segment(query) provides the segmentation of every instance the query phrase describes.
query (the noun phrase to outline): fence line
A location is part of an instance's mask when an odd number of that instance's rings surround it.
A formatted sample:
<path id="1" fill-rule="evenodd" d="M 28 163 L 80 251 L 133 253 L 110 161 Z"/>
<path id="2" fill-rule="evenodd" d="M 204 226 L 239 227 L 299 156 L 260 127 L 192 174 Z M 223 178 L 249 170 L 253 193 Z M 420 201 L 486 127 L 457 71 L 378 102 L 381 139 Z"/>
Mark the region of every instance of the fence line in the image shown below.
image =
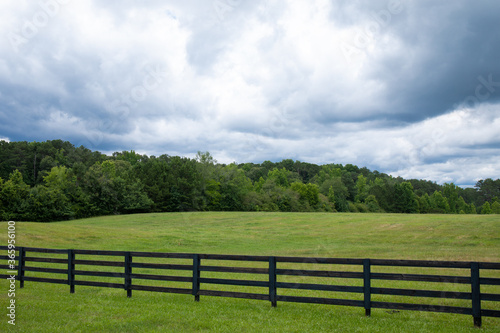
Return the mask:
<path id="1" fill-rule="evenodd" d="M 190 294 L 194 296 L 195 301 L 200 301 L 200 296 L 214 296 L 240 298 L 270 301 L 272 306 L 276 308 L 278 302 L 296 302 L 352 306 L 365 308 L 365 316 L 370 316 L 372 308 L 439 312 L 472 315 L 474 326 L 481 327 L 483 317 L 500 317 L 500 310 L 481 308 L 484 302 L 500 302 L 500 294 L 480 292 L 482 286 L 500 286 L 500 280 L 495 272 L 500 271 L 500 263 L 478 262 L 406 260 L 326 258 L 263 256 L 143 252 L 83 250 L 68 250 L 24 247 L 18 247 L 16 258 L 16 278 L 23 289 L 25 281 L 65 284 L 70 285 L 70 293 L 75 293 L 75 286 L 91 286 L 124 289 L 131 298 L 133 290 L 185 294 Z M 440 283 L 459 285 L 470 285 L 470 292 L 447 290 L 432 290 L 373 287 L 374 282 L 379 281 L 406 281 Z M 426 298 L 470 300 L 470 307 L 457 306 L 376 301 L 372 300 L 373 295 L 400 296 Z M 373 272 L 375 267 L 414 267 L 424 270 L 435 268 L 444 269 L 464 269 L 470 271 L 467 276 Z M 289 295 L 281 294 L 277 291 L 300 290 L 357 294 L 362 299 L 350 299 Z M 338 285 L 319 283 L 287 282 L 285 277 L 304 277 L 314 281 L 324 278 L 357 281 L 359 285 Z M 266 291 L 262 293 L 206 289 L 205 285 L 235 286 L 264 288 Z M 239 267 L 204 264 L 208 261 L 237 261 L 249 263 L 262 263 L 265 267 Z M 317 265 L 338 265 L 359 267 L 359 271 L 308 269 L 302 267 L 312 264 Z M 136 283 L 142 281 L 159 281 L 184 284 L 182 287 L 145 285 Z M 123 268 L 123 272 L 91 270 L 82 270 L 80 266 L 94 266 Z M 80 277 L 92 277 L 120 279 L 121 283 L 86 280 Z M 209 276 L 217 273 L 245 275 L 244 279 L 213 277 Z M 177 275 L 151 274 L 142 270 L 178 272 Z M 158 259 L 167 260 L 183 260 L 183 263 L 158 263 Z M 479 272 L 493 272 L 496 277 L 481 277 Z M 118 260 L 94 260 L 93 257 L 106 257 L 121 258 Z M 58 267 L 42 267 L 32 263 L 39 263 L 46 266 L 54 264 Z M 262 277 L 256 281 L 246 275 Z M 43 277 L 35 273 L 50 274 L 50 277 Z M 1 268 L 8 270 L 10 265 L 0 265 Z M 63 275 L 65 278 L 55 278 L 51 275 Z M 7 250 L 8 246 L 0 246 L 0 250 Z M 148 262 L 136 261 L 142 259 L 152 259 Z M 300 267 L 283 267 L 300 264 Z M 10 259 L 6 256 L 0 256 L 0 259 Z M 0 275 L 0 278 L 7 278 L 9 275 Z M 178 275 L 183 271 L 186 275 Z"/>

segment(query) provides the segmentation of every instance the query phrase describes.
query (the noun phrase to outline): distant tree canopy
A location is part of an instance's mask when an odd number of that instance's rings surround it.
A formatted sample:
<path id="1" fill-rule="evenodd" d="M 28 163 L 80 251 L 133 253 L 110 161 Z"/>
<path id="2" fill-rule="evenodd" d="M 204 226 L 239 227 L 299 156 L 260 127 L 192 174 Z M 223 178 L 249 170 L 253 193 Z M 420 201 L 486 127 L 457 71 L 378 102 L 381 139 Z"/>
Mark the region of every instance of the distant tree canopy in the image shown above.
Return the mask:
<path id="1" fill-rule="evenodd" d="M 288 159 L 276 163 L 268 161 L 262 163 L 220 164 L 207 152 L 199 152 L 194 159 L 183 157 L 163 155 L 158 157 L 137 154 L 133 151 L 115 152 L 110 156 L 59 140 L 42 142 L 10 142 L 0 141 L 0 220 L 25 220 L 46 222 L 103 215 L 149 212 L 198 211 L 287 211 L 358 212 L 500 214 L 500 179 L 487 179 L 478 181 L 475 187 L 463 189 L 452 183 L 441 185 L 429 181 L 413 179 L 408 180 L 349 164 L 345 165 L 337 164 L 317 165 Z"/>

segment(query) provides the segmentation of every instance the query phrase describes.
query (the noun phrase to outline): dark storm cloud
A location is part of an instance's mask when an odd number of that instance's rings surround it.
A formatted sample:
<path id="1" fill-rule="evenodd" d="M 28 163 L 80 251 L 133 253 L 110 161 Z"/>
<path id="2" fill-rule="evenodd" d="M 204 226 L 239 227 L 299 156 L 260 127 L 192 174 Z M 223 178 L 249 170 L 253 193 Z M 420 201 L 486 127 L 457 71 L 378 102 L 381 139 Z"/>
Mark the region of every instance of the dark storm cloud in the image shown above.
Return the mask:
<path id="1" fill-rule="evenodd" d="M 106 152 L 127 149 L 158 155 L 164 153 L 193 156 L 198 150 L 209 151 L 221 162 L 275 160 L 291 158 L 314 163 L 351 163 L 412 178 L 425 177 L 442 182 L 474 183 L 475 178 L 498 177 L 499 161 L 500 48 L 499 1 L 460 1 L 446 2 L 424 1 L 246 1 L 242 0 L 113 2 L 97 1 L 87 2 L 48 0 L 37 3 L 20 3 L 12 0 L 0 3 L 0 28 L 4 38 L 0 40 L 0 137 L 12 140 L 43 140 L 60 138 Z"/>
<path id="2" fill-rule="evenodd" d="M 493 1 L 480 1 L 473 4 L 465 1 L 439 2 L 412 2 L 406 9 L 406 19 L 392 22 L 388 27 L 403 43 L 398 57 L 391 56 L 374 63 L 372 76 L 382 79 L 387 85 L 388 97 L 393 97 L 398 102 L 392 106 L 403 110 L 402 117 L 411 121 L 417 121 L 448 112 L 454 109 L 470 95 L 475 95 L 478 86 L 484 85 L 479 92 L 490 102 L 497 102 L 500 97 L 500 68 L 498 60 L 500 55 L 500 27 L 498 23 L 498 13 L 500 13 L 500 3 Z"/>

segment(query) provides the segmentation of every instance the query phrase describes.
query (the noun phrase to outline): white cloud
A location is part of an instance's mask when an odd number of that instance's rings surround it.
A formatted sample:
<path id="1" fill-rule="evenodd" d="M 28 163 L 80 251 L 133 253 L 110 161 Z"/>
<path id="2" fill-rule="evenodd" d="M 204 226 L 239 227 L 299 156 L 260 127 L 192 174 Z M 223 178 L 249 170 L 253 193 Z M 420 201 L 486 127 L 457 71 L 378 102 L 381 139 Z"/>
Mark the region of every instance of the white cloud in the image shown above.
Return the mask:
<path id="1" fill-rule="evenodd" d="M 157 155 L 165 153 L 190 156 L 198 150 L 209 151 L 222 163 L 292 158 L 314 163 L 350 163 L 406 177 L 472 183 L 476 178 L 497 177 L 500 142 L 498 49 L 500 42 L 495 11 L 500 5 L 492 0 L 479 4 L 456 3 L 451 10 L 448 5 L 414 2 L 404 3 L 400 11 L 390 10 L 390 1 L 335 2 L 320 0 L 303 2 L 261 1 L 148 1 L 144 3 L 128 0 L 118 4 L 102 1 L 69 1 L 15 53 L 7 37 L 0 41 L 0 136 L 16 140 L 41 140 L 60 138 L 103 151 L 133 149 Z M 20 28 L 42 9 L 38 3 L 4 1 L 0 6 L 0 30 L 10 32 Z M 453 107 L 475 96 L 480 77 L 491 78 L 492 83 L 480 91 L 490 93 L 466 110 Z M 355 53 L 346 53 L 346 45 Z"/>

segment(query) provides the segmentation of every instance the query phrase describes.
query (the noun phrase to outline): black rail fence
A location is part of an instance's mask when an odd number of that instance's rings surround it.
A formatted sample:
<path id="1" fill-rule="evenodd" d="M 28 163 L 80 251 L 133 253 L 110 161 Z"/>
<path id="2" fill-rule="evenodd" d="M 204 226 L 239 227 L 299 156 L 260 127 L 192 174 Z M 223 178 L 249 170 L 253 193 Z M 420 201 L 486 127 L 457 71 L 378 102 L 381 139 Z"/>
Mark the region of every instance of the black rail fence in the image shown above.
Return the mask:
<path id="1" fill-rule="evenodd" d="M 473 317 L 474 326 L 481 327 L 483 317 L 500 317 L 500 267 L 500 263 L 480 262 L 406 260 L 327 258 L 266 256 L 203 254 L 48 249 L 43 248 L 17 247 L 16 251 L 15 266 L 0 265 L 8 275 L 0 274 L 1 279 L 15 274 L 21 289 L 26 281 L 52 283 L 69 285 L 70 293 L 75 293 L 75 286 L 91 286 L 124 289 L 128 297 L 132 297 L 132 291 L 145 291 L 186 294 L 193 295 L 196 302 L 203 296 L 218 296 L 269 301 L 274 308 L 278 302 L 298 302 L 349 306 L 365 308 L 365 315 L 370 316 L 372 308 L 438 312 L 469 315 Z M 415 289 L 415 284 L 424 288 L 435 285 L 434 290 Z M 7 250 L 8 246 L 0 246 L 1 250 Z M 101 267 L 88 270 L 88 266 Z M 407 288 L 394 288 L 400 284 Z M 6 255 L 0 258 L 8 260 Z"/>

